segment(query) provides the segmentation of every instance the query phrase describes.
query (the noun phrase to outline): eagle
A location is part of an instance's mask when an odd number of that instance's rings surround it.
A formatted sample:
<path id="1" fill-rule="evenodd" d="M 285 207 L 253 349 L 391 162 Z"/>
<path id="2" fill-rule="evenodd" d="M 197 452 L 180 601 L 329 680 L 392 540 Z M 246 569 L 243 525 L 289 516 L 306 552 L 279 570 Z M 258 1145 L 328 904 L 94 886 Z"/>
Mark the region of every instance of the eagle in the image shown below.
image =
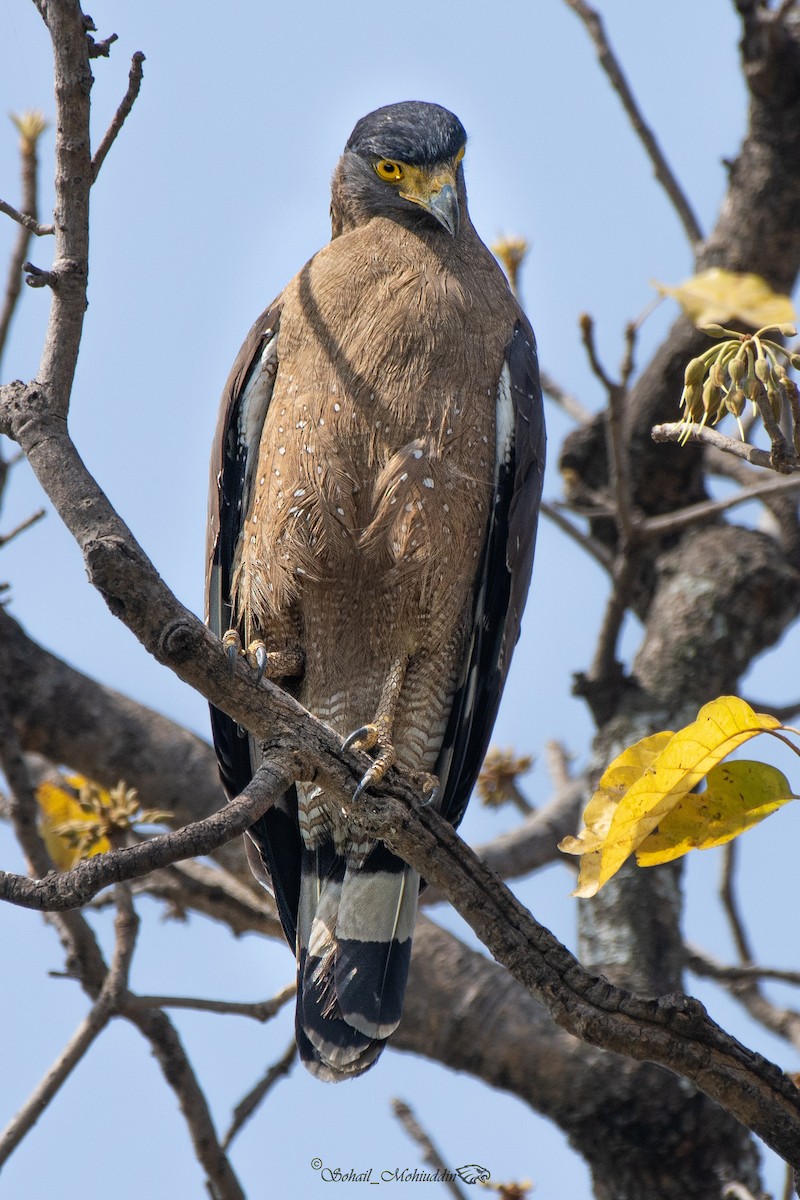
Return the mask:
<path id="1" fill-rule="evenodd" d="M 369 753 L 373 761 L 351 798 L 300 780 L 248 831 L 248 855 L 253 869 L 274 895 L 285 935 L 297 958 L 296 1036 L 302 1060 L 314 1075 L 329 1082 L 358 1075 L 372 1065 L 400 1021 L 420 885 L 419 875 L 379 841 L 366 841 L 353 831 L 342 809 L 396 766 L 454 827 L 461 820 L 483 761 L 516 641 L 530 580 L 545 458 L 544 422 L 535 337 L 500 268 L 473 228 L 467 207 L 463 165 L 467 137 L 459 118 L 437 104 L 413 101 L 382 106 L 357 122 L 332 177 L 331 242 L 314 255 L 252 326 L 226 382 L 212 457 L 208 551 L 207 621 L 234 657 L 244 653 L 256 673 L 276 681 L 351 746 Z M 242 791 L 262 760 L 262 746 L 222 712 L 212 707 L 212 729 L 224 787 L 231 798 Z"/>

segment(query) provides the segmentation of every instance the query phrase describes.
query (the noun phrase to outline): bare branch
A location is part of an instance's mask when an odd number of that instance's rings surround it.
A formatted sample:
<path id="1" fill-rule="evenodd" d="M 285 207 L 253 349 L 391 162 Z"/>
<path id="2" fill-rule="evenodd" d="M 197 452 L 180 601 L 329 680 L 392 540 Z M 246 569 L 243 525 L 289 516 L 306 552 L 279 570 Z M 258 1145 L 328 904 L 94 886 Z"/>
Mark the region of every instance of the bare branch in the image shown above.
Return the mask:
<path id="1" fill-rule="evenodd" d="M 6 534 L 0 534 L 0 548 L 6 545 L 10 542 L 17 536 L 31 527 L 44 517 L 47 512 L 43 509 L 39 509 L 21 522 Z"/>
<path id="2" fill-rule="evenodd" d="M 22 214 L 0 200 L 0 211 L 5 212 L 19 221 L 20 229 L 10 257 L 5 297 L 0 318 L 0 362 L 4 352 L 12 319 L 21 293 L 22 267 L 26 257 L 31 235 L 39 228 L 37 215 L 38 201 L 37 193 L 38 171 L 37 141 L 44 128 L 43 117 L 33 121 L 28 117 L 30 136 L 22 136 L 20 141 Z M 24 118 L 15 121 L 19 129 Z"/>
<path id="3" fill-rule="evenodd" d="M 410 1137 L 417 1145 L 422 1153 L 423 1161 L 431 1167 L 433 1171 L 441 1176 L 441 1181 L 457 1200 L 466 1200 L 465 1195 L 456 1182 L 454 1172 L 447 1166 L 426 1130 L 422 1127 L 411 1108 L 405 1101 L 395 1098 L 391 1103 L 394 1114 Z"/>
<path id="4" fill-rule="evenodd" d="M 84 1019 L 64 1049 L 35 1090 L 17 1112 L 0 1136 L 0 1166 L 8 1159 L 26 1135 L 33 1127 L 66 1080 L 108 1023 L 111 1013 L 106 1003 L 98 1000 Z"/>
<path id="5" fill-rule="evenodd" d="M 707 520 L 744 503 L 778 497 L 800 491 L 800 477 L 794 476 L 787 479 L 771 480 L 761 484 L 750 482 L 746 488 L 732 495 L 719 500 L 704 502 L 661 516 L 647 518 L 637 527 L 637 535 L 646 538 L 656 538 L 672 533 L 696 523 Z"/>
<path id="6" fill-rule="evenodd" d="M 606 548 L 584 533 L 570 522 L 556 506 L 544 501 L 541 505 L 541 512 L 571 538 L 605 570 L 610 572 L 613 566 L 612 557 Z"/>
<path id="7" fill-rule="evenodd" d="M 5 1162 L 32 1128 L 112 1017 L 118 1012 L 127 992 L 128 976 L 135 944 L 138 922 L 131 901 L 130 892 L 124 884 L 115 889 L 117 906 L 115 951 L 110 968 L 105 974 L 102 986 L 89 1012 L 54 1064 L 28 1099 L 17 1112 L 0 1137 L 0 1165 Z M 12 770 L 18 787 L 21 780 L 12 765 Z M 11 762 L 6 750 L 6 764 Z M 96 966 L 94 953 L 91 960 Z M 78 916 L 77 921 L 85 925 Z"/>
<path id="8" fill-rule="evenodd" d="M 566 0 L 567 4 L 581 19 L 588 31 L 596 49 L 599 61 L 619 96 L 634 129 L 652 162 L 656 177 L 664 188 L 683 226 L 690 244 L 694 247 L 703 240 L 703 234 L 689 202 L 672 171 L 651 129 L 645 121 L 621 67 L 610 45 L 599 13 L 583 0 Z"/>
<path id="9" fill-rule="evenodd" d="M 731 841 L 724 846 L 723 855 L 723 872 L 720 890 L 720 896 L 740 959 L 744 963 L 753 963 L 753 957 L 751 948 L 737 900 L 735 886 L 735 871 L 738 848 L 736 841 Z"/>
<path id="10" fill-rule="evenodd" d="M 25 213 L 21 212 L 5 201 L 0 198 L 0 212 L 10 217 L 24 227 L 28 231 L 36 236 L 48 236 L 54 234 L 54 226 L 41 224 L 37 221 L 35 217 Z"/>
<path id="11" fill-rule="evenodd" d="M 35 880 L 0 871 L 0 897 L 24 907 L 60 913 L 81 906 L 109 884 L 140 877 L 158 867 L 164 867 L 180 859 L 206 854 L 224 842 L 245 832 L 292 782 L 281 767 L 265 763 L 259 769 L 246 789 L 219 813 L 174 832 L 158 836 L 134 846 L 111 851 L 84 861 L 70 871 L 50 874 Z"/>
<path id="12" fill-rule="evenodd" d="M 688 997 L 671 995 L 652 1000 L 633 995 L 587 973 L 553 935 L 536 922 L 507 888 L 483 865 L 446 822 L 430 808 L 382 796 L 379 801 L 350 808 L 346 815 L 356 829 L 368 836 L 378 836 L 444 894 L 504 967 L 544 1004 L 556 1022 L 585 1041 L 636 1058 L 658 1063 L 685 1076 L 761 1137 L 786 1160 L 800 1166 L 800 1093 L 779 1069 L 743 1047 L 711 1021 L 700 1003 Z"/>
<path id="13" fill-rule="evenodd" d="M 103 162 L 132 108 L 139 93 L 143 76 L 143 64 L 145 60 L 145 55 L 137 50 L 132 57 L 128 87 L 112 121 L 93 157 L 91 165 L 92 181 L 96 180 Z"/>
<path id="14" fill-rule="evenodd" d="M 48 327 L 37 377 L 50 392 L 54 412 L 63 418 L 67 414 L 87 303 L 89 228 L 89 193 L 92 181 L 90 141 L 90 92 L 93 79 L 89 62 L 89 42 L 80 6 L 65 0 L 49 0 L 39 8 L 50 34 L 53 47 L 56 108 L 55 121 L 55 198 L 54 213 L 55 241 L 53 274 L 56 282 L 52 292 Z"/>
<path id="15" fill-rule="evenodd" d="M 547 397 L 555 403 L 578 424 L 585 424 L 591 420 L 593 414 L 581 404 L 579 400 L 567 391 L 547 372 L 540 371 L 540 380 L 543 392 Z"/>
<path id="16" fill-rule="evenodd" d="M 700 976 L 713 979 L 722 985 L 728 993 L 741 1003 L 751 1017 L 771 1032 L 789 1041 L 795 1048 L 800 1049 L 800 1012 L 773 1004 L 758 987 L 758 980 L 771 978 L 785 982 L 800 982 L 797 973 L 763 970 L 756 964 L 748 964 L 740 968 L 723 966 L 705 952 L 694 950 L 687 959 L 688 968 Z"/>
<path id="17" fill-rule="evenodd" d="M 800 987 L 800 972 L 763 966 L 757 963 L 749 963 L 738 965 L 723 965 L 697 947 L 688 947 L 686 964 L 688 969 L 699 975 L 725 982 L 737 982 L 759 980 L 772 980 Z"/>
<path id="18" fill-rule="evenodd" d="M 191 910 L 226 925 L 234 935 L 252 932 L 283 940 L 283 935 L 274 900 L 260 884 L 257 891 L 225 870 L 194 860 L 186 860 L 165 869 L 152 872 L 140 882 L 133 884 L 134 889 L 166 902 L 169 914 L 181 919 Z M 93 906 L 100 906 L 103 902 L 102 894 L 92 901 Z"/>
<path id="19" fill-rule="evenodd" d="M 280 1060 L 269 1067 L 263 1077 L 243 1098 L 235 1108 L 232 1122 L 222 1141 L 223 1148 L 227 1150 L 233 1140 L 273 1087 L 280 1079 L 288 1075 L 297 1057 L 297 1047 L 294 1037 Z"/>
<path id="20" fill-rule="evenodd" d="M 190 1132 L 196 1156 L 203 1168 L 212 1187 L 215 1200 L 247 1200 L 217 1135 L 207 1102 L 179 1036 L 166 1014 L 159 1010 L 145 1010 L 128 1007 L 124 1015 L 147 1039 L 160 1066 L 165 1079 L 175 1094 Z"/>
<path id="21" fill-rule="evenodd" d="M 59 277 L 56 272 L 37 267 L 36 265 L 27 260 L 23 265 L 23 269 L 26 273 L 25 282 L 34 289 L 39 288 L 49 287 L 55 291 L 58 287 Z"/>
<path id="22" fill-rule="evenodd" d="M 244 1016 L 266 1024 L 296 995 L 295 983 L 285 986 L 275 997 L 262 1001 L 249 1003 L 189 997 L 137 995 L 131 999 L 129 1007 L 152 1008 L 174 1008 L 228 1015 Z"/>

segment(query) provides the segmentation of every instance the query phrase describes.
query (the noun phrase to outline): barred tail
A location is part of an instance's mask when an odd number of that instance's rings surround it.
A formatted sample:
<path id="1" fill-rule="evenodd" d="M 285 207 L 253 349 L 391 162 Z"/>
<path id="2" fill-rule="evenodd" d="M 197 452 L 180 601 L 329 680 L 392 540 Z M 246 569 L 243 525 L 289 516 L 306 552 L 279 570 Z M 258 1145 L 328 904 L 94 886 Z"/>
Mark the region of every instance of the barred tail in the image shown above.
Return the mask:
<path id="1" fill-rule="evenodd" d="M 304 1063 L 315 1076 L 331 1081 L 360 1074 L 373 1063 L 400 1020 L 408 972 L 420 877 L 381 845 L 375 848 L 361 865 L 350 864 L 329 845 L 303 853 L 298 920 L 298 992 L 296 1022 L 298 1043 Z"/>

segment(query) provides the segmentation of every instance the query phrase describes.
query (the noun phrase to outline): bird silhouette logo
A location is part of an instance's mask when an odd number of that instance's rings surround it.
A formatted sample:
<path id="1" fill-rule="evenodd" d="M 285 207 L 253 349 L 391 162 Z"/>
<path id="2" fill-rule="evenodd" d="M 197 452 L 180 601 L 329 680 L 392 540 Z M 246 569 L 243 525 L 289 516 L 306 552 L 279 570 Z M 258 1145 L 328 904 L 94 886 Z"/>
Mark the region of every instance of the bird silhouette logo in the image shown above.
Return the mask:
<path id="1" fill-rule="evenodd" d="M 490 1178 L 490 1171 L 486 1168 L 478 1164 L 468 1164 L 456 1169 L 456 1173 L 463 1182 L 470 1185 L 488 1181 Z"/>

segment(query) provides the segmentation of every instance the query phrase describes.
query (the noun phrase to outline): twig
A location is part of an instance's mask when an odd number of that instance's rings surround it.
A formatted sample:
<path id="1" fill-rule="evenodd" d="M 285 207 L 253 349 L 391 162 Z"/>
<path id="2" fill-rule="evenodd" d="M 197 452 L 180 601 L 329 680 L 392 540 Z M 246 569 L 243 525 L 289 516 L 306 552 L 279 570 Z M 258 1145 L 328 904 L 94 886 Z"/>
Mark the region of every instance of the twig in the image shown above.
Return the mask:
<path id="1" fill-rule="evenodd" d="M 754 959 L 744 924 L 739 910 L 735 887 L 735 874 L 738 851 L 737 842 L 731 841 L 724 846 L 723 870 L 720 888 L 720 896 L 731 930 L 738 953 L 743 964 L 751 964 Z"/>
<path id="2" fill-rule="evenodd" d="M 541 512 L 571 538 L 605 570 L 610 573 L 613 565 L 611 554 L 604 547 L 575 526 L 561 513 L 557 507 L 545 501 L 541 501 Z"/>
<path id="3" fill-rule="evenodd" d="M 132 57 L 127 91 L 120 104 L 111 123 L 93 157 L 91 165 L 92 181 L 95 181 L 103 162 L 132 108 L 139 93 L 143 76 L 143 64 L 145 60 L 145 55 L 137 50 Z"/>
<path id="4" fill-rule="evenodd" d="M 593 414 L 581 404 L 579 400 L 565 390 L 548 372 L 540 371 L 540 380 L 543 392 L 546 396 L 559 406 L 563 411 L 580 425 L 587 424 L 592 418 Z"/>
<path id="5" fill-rule="evenodd" d="M 283 1056 L 267 1070 L 263 1077 L 243 1098 L 235 1108 L 232 1123 L 222 1139 L 222 1146 L 226 1151 L 234 1139 L 276 1083 L 290 1072 L 297 1056 L 297 1045 L 293 1038 Z"/>
<path id="6" fill-rule="evenodd" d="M 795 476 L 773 480 L 760 484 L 749 482 L 746 488 L 728 497 L 712 501 L 705 501 L 680 509 L 673 513 L 647 518 L 637 527 L 637 535 L 643 538 L 657 538 L 711 518 L 737 506 L 756 500 L 764 500 L 800 491 L 800 476 Z"/>
<path id="7" fill-rule="evenodd" d="M 594 323 L 590 315 L 584 313 L 580 319 L 582 338 L 593 371 L 606 390 L 608 397 L 606 416 L 609 478 L 615 501 L 615 517 L 618 536 L 616 552 L 611 572 L 613 583 L 612 592 L 606 608 L 593 661 L 585 682 L 594 693 L 597 684 L 613 678 L 616 667 L 616 653 L 620 630 L 630 602 L 632 588 L 639 572 L 638 531 L 641 521 L 634 509 L 629 473 L 628 451 L 623 434 L 623 422 L 629 382 L 633 371 L 635 342 L 637 330 L 635 323 L 629 322 L 625 331 L 625 347 L 619 381 L 612 380 L 603 367 L 597 352 L 594 335 Z M 591 693 L 587 691 L 587 698 L 592 704 Z"/>
<path id="8" fill-rule="evenodd" d="M 138 929 L 138 919 L 134 913 L 129 890 L 125 885 L 118 885 L 116 892 L 118 909 L 115 924 L 116 939 L 114 955 L 99 994 L 90 1011 L 46 1075 L 0 1136 L 0 1165 L 7 1160 L 44 1111 L 93 1043 L 119 1009 L 127 991 L 128 977 Z"/>
<path id="9" fill-rule="evenodd" d="M 631 543 L 637 523 L 633 511 L 628 465 L 628 454 L 623 435 L 624 410 L 628 387 L 633 370 L 636 327 L 631 321 L 625 328 L 625 348 L 619 381 L 612 380 L 605 370 L 598 355 L 594 335 L 594 322 L 589 314 L 583 314 L 580 319 L 582 339 L 593 371 L 604 387 L 608 396 L 606 419 L 608 437 L 609 479 L 616 503 L 615 514 L 620 540 L 619 555 L 624 555 Z"/>
<path id="10" fill-rule="evenodd" d="M 622 624 L 629 605 L 632 587 L 638 576 L 638 557 L 633 550 L 629 549 L 619 561 L 613 573 L 613 588 L 605 609 L 597 644 L 591 666 L 587 676 L 587 681 L 590 685 L 610 679 L 615 674 L 617 645 Z"/>
<path id="11" fill-rule="evenodd" d="M 90 43 L 89 48 L 89 57 L 92 59 L 102 57 L 108 58 L 110 55 L 110 48 L 115 42 L 119 40 L 117 34 L 111 34 L 106 38 L 98 41 L 92 38 L 89 39 Z"/>
<path id="12" fill-rule="evenodd" d="M 798 973 L 762 970 L 755 964 L 748 964 L 740 968 L 726 967 L 718 963 L 704 952 L 695 950 L 687 958 L 687 967 L 697 975 L 713 979 L 722 985 L 730 995 L 740 1002 L 754 1020 L 770 1031 L 787 1040 L 796 1048 L 800 1048 L 800 1012 L 773 1004 L 763 993 L 757 984 L 760 979 L 772 978 L 785 982 L 800 982 L 797 978 L 790 978 Z"/>
<path id="13" fill-rule="evenodd" d="M 747 702 L 755 711 L 764 712 L 774 717 L 783 724 L 787 722 L 797 714 L 800 710 L 800 700 L 781 705 L 776 705 L 747 698 Z"/>
<path id="14" fill-rule="evenodd" d="M 19 213 L 15 210 L 8 214 L 26 218 L 21 221 L 17 239 L 11 253 L 3 308 L 0 314 L 0 362 L 4 352 L 12 319 L 21 293 L 22 265 L 26 257 L 31 236 L 34 231 L 31 226 L 38 227 L 37 210 L 38 206 L 37 189 L 38 173 L 37 146 L 38 136 L 28 137 L 22 136 L 20 145 L 22 207 L 25 213 Z M 6 212 L 10 207 L 0 200 L 0 211 Z M 38 125 L 38 133 L 42 131 L 44 124 L 40 121 Z"/>
<path id="15" fill-rule="evenodd" d="M 0 1136 L 0 1166 L 9 1158 L 26 1135 L 33 1127 L 66 1080 L 108 1023 L 112 1015 L 107 1005 L 98 1000 L 37 1087 L 14 1116 Z"/>
<path id="16" fill-rule="evenodd" d="M 148 1010 L 129 1007 L 124 1014 L 149 1042 L 166 1081 L 175 1094 L 188 1127 L 197 1158 L 206 1173 L 215 1200 L 246 1200 L 244 1193 L 217 1135 L 206 1099 L 177 1032 L 166 1014 L 159 1010 Z"/>
<path id="17" fill-rule="evenodd" d="M 28 214 L 21 212 L 5 201 L 0 198 L 0 212 L 4 213 L 23 226 L 31 233 L 37 236 L 44 236 L 53 235 L 55 226 L 51 225 L 40 224 L 36 218 Z"/>
<path id="18" fill-rule="evenodd" d="M 583 0 L 565 0 L 584 23 L 595 46 L 599 61 L 621 99 L 624 108 L 653 165 L 656 177 L 667 193 L 683 226 L 689 241 L 693 247 L 703 241 L 703 234 L 689 202 L 671 169 L 652 131 L 645 121 L 619 63 L 610 45 L 599 14 Z"/>
<path id="19" fill-rule="evenodd" d="M 686 967 L 696 974 L 726 982 L 737 982 L 757 980 L 772 980 L 800 987 L 800 972 L 778 968 L 765 967 L 755 963 L 736 965 L 724 965 L 717 962 L 698 948 L 690 947 L 687 952 Z"/>
<path id="20" fill-rule="evenodd" d="M 565 746 L 560 742 L 554 739 L 549 739 L 545 744 L 545 759 L 548 773 L 557 792 L 561 792 L 572 783 L 571 765 L 574 759 Z"/>
<path id="21" fill-rule="evenodd" d="M 54 272 L 38 267 L 30 261 L 26 261 L 23 265 L 23 269 L 26 273 L 25 280 L 29 287 L 35 288 L 51 287 L 54 291 L 58 288 L 59 276 Z"/>
<path id="22" fill-rule="evenodd" d="M 249 1003 L 188 997 L 138 995 L 131 1000 L 132 1007 L 153 1008 L 176 1008 L 220 1014 L 244 1016 L 265 1023 L 272 1019 L 297 992 L 294 983 L 285 987 L 275 996 L 267 1000 Z"/>
<path id="23" fill-rule="evenodd" d="M 135 885 L 135 889 L 166 902 L 172 915 L 183 917 L 189 911 L 198 912 L 224 924 L 236 936 L 249 932 L 282 939 L 283 935 L 274 901 L 266 890 L 258 884 L 258 892 L 226 870 L 194 860 L 186 860 L 161 870 L 157 870 Z M 103 901 L 100 895 L 92 904 L 98 905 Z"/>
<path id="24" fill-rule="evenodd" d="M 39 7 L 50 35 L 53 49 L 55 112 L 55 211 L 60 215 L 55 230 L 54 262 L 57 266 L 57 285 L 52 292 L 48 325 L 37 375 L 40 382 L 50 391 L 54 412 L 64 419 L 67 415 L 87 304 L 89 233 L 89 192 L 92 183 L 90 137 L 90 92 L 92 81 L 86 25 L 79 6 L 60 0 L 50 0 Z"/>
<path id="25" fill-rule="evenodd" d="M 31 527 L 46 515 L 46 509 L 39 509 L 21 522 L 6 534 L 0 534 L 0 548 L 4 547 L 17 536 Z"/>
<path id="26" fill-rule="evenodd" d="M 774 470 L 771 453 L 726 436 L 708 427 L 693 426 L 686 440 L 711 446 L 761 467 Z M 680 422 L 655 425 L 650 433 L 654 442 L 678 442 L 686 437 L 685 426 Z M 800 469 L 795 465 L 792 470 Z"/>
<path id="27" fill-rule="evenodd" d="M 441 1181 L 457 1200 L 466 1200 L 465 1193 L 459 1188 L 453 1171 L 448 1168 L 427 1132 L 423 1129 L 409 1105 L 395 1097 L 391 1102 L 393 1112 L 408 1134 L 421 1150 L 424 1162 L 441 1176 Z"/>

